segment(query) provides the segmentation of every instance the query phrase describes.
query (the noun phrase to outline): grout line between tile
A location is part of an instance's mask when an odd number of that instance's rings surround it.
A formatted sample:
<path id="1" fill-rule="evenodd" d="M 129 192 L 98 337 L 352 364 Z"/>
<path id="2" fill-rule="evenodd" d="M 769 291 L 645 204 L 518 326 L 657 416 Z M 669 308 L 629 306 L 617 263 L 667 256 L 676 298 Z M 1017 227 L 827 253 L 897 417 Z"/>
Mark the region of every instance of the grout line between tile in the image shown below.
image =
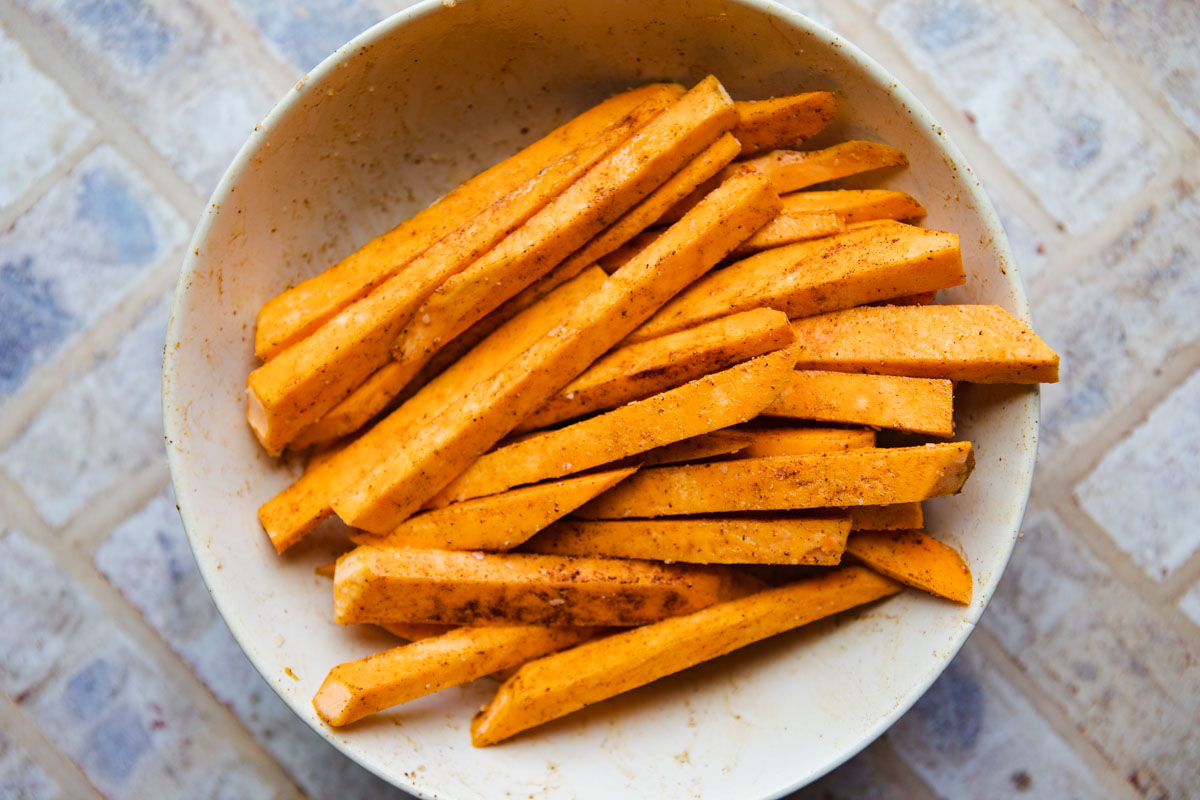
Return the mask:
<path id="1" fill-rule="evenodd" d="M 93 559 L 97 550 L 114 528 L 139 509 L 169 484 L 169 476 L 164 454 L 163 458 L 154 462 L 132 475 L 122 477 L 116 484 L 104 489 L 60 529 L 59 535 L 67 545 L 78 551 L 80 555 L 88 559 Z"/>
<path id="2" fill-rule="evenodd" d="M 42 520 L 20 487 L 0 468 L 0 505 L 6 521 L 48 551 L 75 587 L 90 597 L 95 608 L 132 640 L 140 654 L 156 666 L 165 680 L 193 706 L 205 727 L 216 736 L 226 739 L 256 772 L 275 789 L 277 798 L 303 798 L 302 793 L 282 767 L 246 728 L 233 712 L 214 695 L 124 597 L 99 571 L 91 560 L 70 546 Z"/>
<path id="3" fill-rule="evenodd" d="M 5 694 L 0 693 L 0 729 L 15 740 L 34 763 L 55 783 L 65 796 L 78 800 L 102 800 L 102 795 L 88 780 L 78 765 L 46 738 L 38 726 L 21 707 Z"/>
<path id="4" fill-rule="evenodd" d="M 1168 577 L 1163 582 L 1163 592 L 1171 601 L 1177 609 L 1179 600 L 1195 585 L 1200 582 L 1200 551 L 1197 551 Z"/>
<path id="5" fill-rule="evenodd" d="M 71 379 L 85 372 L 100 355 L 111 350 L 143 314 L 175 285 L 185 250 L 182 246 L 171 251 L 141 277 L 118 302 L 88 327 L 76 333 L 59 354 L 35 370 L 18 390 L 0 406 L 0 450 L 4 449 L 18 436 L 52 396 L 63 389 Z"/>
<path id="6" fill-rule="evenodd" d="M 26 213 L 57 183 L 75 168 L 86 156 L 104 142 L 97 129 L 93 128 L 83 141 L 66 153 L 53 167 L 40 177 L 24 192 L 11 203 L 0 211 L 0 234 L 9 231 L 22 216 Z"/>
<path id="7" fill-rule="evenodd" d="M 102 137 L 113 142 L 120 151 L 143 171 L 157 190 L 187 220 L 197 219 L 206 201 L 195 188 L 179 176 L 164 156 L 145 139 L 126 118 L 122 111 L 105 98 L 84 72 L 72 62 L 63 43 L 54 41 L 26 11 L 9 2 L 0 2 L 0 24 L 11 36 L 24 44 L 35 67 L 55 81 L 78 110 L 92 119 Z"/>
<path id="8" fill-rule="evenodd" d="M 1110 791 L 1112 800 L 1143 800 L 1142 796 L 1133 789 L 1117 767 L 1085 736 L 1077 724 L 1071 721 L 1066 711 L 1055 698 L 1043 690 L 1009 653 L 990 631 L 980 625 L 972 634 L 973 639 L 983 652 L 986 661 L 1032 705 L 1037 713 L 1091 769 L 1094 777 Z"/>
<path id="9" fill-rule="evenodd" d="M 889 737 L 889 733 L 886 733 L 870 746 L 874 750 L 873 757 L 883 762 L 884 774 L 890 787 L 898 789 L 907 800 L 937 800 L 939 796 L 919 774 L 906 759 L 897 752 Z"/>
<path id="10" fill-rule="evenodd" d="M 218 30 L 223 32 L 250 57 L 253 66 L 264 79 L 271 90 L 281 97 L 301 78 L 301 72 L 277 57 L 273 49 L 263 42 L 245 17 L 245 12 L 226 0 L 201 0 L 200 5 Z"/>

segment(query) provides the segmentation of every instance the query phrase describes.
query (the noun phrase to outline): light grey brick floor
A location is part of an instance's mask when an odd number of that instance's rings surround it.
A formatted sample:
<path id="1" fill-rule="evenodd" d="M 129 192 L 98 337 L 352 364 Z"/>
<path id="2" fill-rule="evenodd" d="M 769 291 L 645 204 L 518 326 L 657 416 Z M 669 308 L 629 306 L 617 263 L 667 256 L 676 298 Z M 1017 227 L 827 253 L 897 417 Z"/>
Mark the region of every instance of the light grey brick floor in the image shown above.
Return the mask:
<path id="1" fill-rule="evenodd" d="M 196 570 L 173 507 L 161 450 L 157 379 L 166 308 L 189 230 L 220 173 L 255 124 L 304 70 L 363 28 L 406 5 L 402 0 L 185 0 L 0 0 L 0 597 L 0 797 L 400 797 L 330 748 L 289 713 L 248 663 L 217 616 Z M 935 687 L 881 740 L 797 798 L 1200 797 L 1200 243 L 1200 4 L 1186 0 L 800 0 L 789 4 L 856 40 L 923 98 L 976 167 L 996 202 L 1022 266 L 1039 330 L 1064 356 L 1063 382 L 1044 393 L 1044 446 L 1023 539 L 978 632 Z"/>

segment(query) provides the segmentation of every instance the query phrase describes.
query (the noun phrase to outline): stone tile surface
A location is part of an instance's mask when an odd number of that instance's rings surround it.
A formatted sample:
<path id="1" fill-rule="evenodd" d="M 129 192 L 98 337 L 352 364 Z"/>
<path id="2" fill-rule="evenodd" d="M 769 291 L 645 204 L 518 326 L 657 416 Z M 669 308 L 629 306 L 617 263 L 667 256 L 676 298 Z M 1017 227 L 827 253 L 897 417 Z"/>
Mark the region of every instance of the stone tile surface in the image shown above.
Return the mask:
<path id="1" fill-rule="evenodd" d="M 135 645 L 80 591 L 64 584 L 61 571 L 50 555 L 16 530 L 0 532 L 0 589 L 6 598 L 21 599 L 22 615 L 7 614 L 0 636 L 0 674 L 4 691 L 26 710 L 48 739 L 79 765 L 91 783 L 108 797 L 181 796 L 204 798 L 268 798 L 273 792 L 161 674 L 139 653 Z M 57 595 L 55 605 L 43 605 L 37 599 L 48 586 Z M 40 641 L 32 656 L 23 637 L 32 630 Z M 15 616 L 23 617 L 22 627 L 6 621 Z"/>
<path id="2" fill-rule="evenodd" d="M 145 272 L 185 241 L 186 224 L 147 184 L 132 165 L 110 147 L 104 146 L 88 155 L 8 230 L 0 232 L 0 399 L 18 389 L 33 370 L 51 360 L 63 346 L 113 306 Z M 66 225 L 70 228 L 70 236 L 60 234 Z"/>
<path id="3" fill-rule="evenodd" d="M 1189 589 L 1179 601 L 1178 605 L 1183 612 L 1200 627 L 1200 581 Z"/>
<path id="4" fill-rule="evenodd" d="M 978 132 L 1054 217 L 1075 234 L 1093 229 L 1122 199 L 1138 191 L 1153 177 L 1166 152 L 1154 133 L 1114 89 L 1094 63 L 1031 4 L 1010 0 L 990 4 L 973 0 L 859 0 L 946 97 L 974 118 Z"/>
<path id="5" fill-rule="evenodd" d="M 1140 598 L 1114 577 L 1102 561 L 1080 542 L 1078 535 L 1047 511 L 1027 518 L 1023 536 L 983 622 L 1027 673 L 1061 706 L 1071 721 L 1138 790 L 1147 797 L 1187 797 L 1195 787 L 1200 750 L 1200 649 L 1180 637 Z"/>
<path id="6" fill-rule="evenodd" d="M 70 44 L 69 53 L 80 68 L 186 180 L 207 196 L 241 144 L 278 99 L 279 91 L 270 87 L 270 78 L 256 73 L 246 53 L 215 26 L 210 13 L 222 13 L 218 6 L 208 10 L 195 2 L 171 2 L 167 0 L 107 0 L 98 3 L 81 0 L 24 0 L 24 4 L 51 35 L 65 38 Z"/>
<path id="7" fill-rule="evenodd" d="M 1088 19 L 1108 44 L 1126 60 L 1141 67 L 1149 84 L 1165 97 L 1172 108 L 1196 133 L 1200 133 L 1200 52 L 1194 47 L 1196 33 L 1200 28 L 1200 3 L 1174 0 L 1067 0 Z"/>
<path id="8" fill-rule="evenodd" d="M 0 797 L 24 800 L 66 800 L 66 796 L 57 785 L 28 755 L 18 743 L 0 730 Z"/>
<path id="9" fill-rule="evenodd" d="M 1062 356 L 1061 383 L 1043 387 L 1042 452 L 1045 457 L 1098 432 L 1109 415 L 1129 404 L 1171 356 L 1200 337 L 1200 316 L 1194 312 L 1200 299 L 1200 270 L 1193 268 L 1200 257 L 1200 202 L 1193 187 L 1182 183 L 1153 207 L 1148 209 L 1087 263 L 1077 266 L 1073 275 L 1041 284 L 1031 300 L 1040 335 Z"/>
<path id="10" fill-rule="evenodd" d="M 219 698 L 234 712 L 311 797 L 408 797 L 401 791 L 392 789 L 333 749 L 288 709 L 253 668 L 221 620 L 198 573 L 171 494 L 164 491 L 118 526 L 96 552 L 95 563 Z"/>
<path id="11" fill-rule="evenodd" d="M 58 527 L 84 508 L 89 500 L 124 477 L 164 459 L 160 404 L 161 358 L 168 306 L 166 297 L 149 309 L 111 351 L 101 355 L 88 371 L 74 379 L 70 391 L 58 391 L 0 457 L 0 465 L 22 485 L 45 520 Z"/>
<path id="12" fill-rule="evenodd" d="M 33 186 L 34 182 L 58 163 L 74 148 L 83 143 L 94 126 L 75 109 L 61 88 L 32 65 L 23 47 L 0 31 L 0 139 L 5 145 L 0 151 L 0 209 L 4 208 Z"/>
<path id="13" fill-rule="evenodd" d="M 1161 403 L 1137 429 L 1107 453 L 1094 471 L 1075 490 L 1080 504 L 1129 556 L 1153 578 L 1164 579 L 1200 548 L 1200 528 L 1194 512 L 1200 507 L 1200 427 L 1200 372 L 1195 373 Z"/>
<path id="14" fill-rule="evenodd" d="M 378 2 L 323 0 L 311 0 L 302 4 L 281 4 L 272 0 L 235 0 L 236 6 L 248 19 L 279 58 L 301 72 L 306 72 L 349 40 L 389 15 L 413 4 L 400 1 Z"/>

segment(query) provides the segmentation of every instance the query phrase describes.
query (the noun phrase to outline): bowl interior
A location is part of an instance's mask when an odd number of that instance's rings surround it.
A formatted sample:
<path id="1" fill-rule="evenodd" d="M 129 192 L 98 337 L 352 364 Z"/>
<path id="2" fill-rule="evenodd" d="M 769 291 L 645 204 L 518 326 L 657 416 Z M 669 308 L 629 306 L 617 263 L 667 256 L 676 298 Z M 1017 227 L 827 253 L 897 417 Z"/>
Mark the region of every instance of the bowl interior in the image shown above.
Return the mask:
<path id="1" fill-rule="evenodd" d="M 924 224 L 960 233 L 969 283 L 945 295 L 949 301 L 995 303 L 1027 319 L 1025 300 L 994 213 L 957 152 L 909 94 L 855 48 L 797 15 L 759 3 L 677 0 L 671 10 L 638 0 L 580 3 L 563 0 L 462 0 L 452 7 L 428 2 L 385 22 L 348 44 L 305 79 L 255 132 L 213 197 L 185 265 L 168 334 L 164 372 L 164 405 L 170 464 L 184 522 L 203 575 L 233 634 L 274 689 L 323 736 L 385 779 L 428 796 L 463 798 L 553 794 L 598 798 L 633 789 L 650 796 L 761 797 L 779 795 L 824 773 L 866 745 L 911 705 L 954 655 L 983 609 L 1007 560 L 1027 498 L 1036 442 L 1037 389 L 960 385 L 958 435 L 976 445 L 978 468 L 962 494 L 927 504 L 930 531 L 960 547 L 976 576 L 975 601 L 968 610 L 913 592 L 755 646 L 535 730 L 499 747 L 477 751 L 469 745 L 469 719 L 497 686 L 487 679 L 428 697 L 344 730 L 332 731 L 317 720 L 310 699 L 331 666 L 394 644 L 382 631 L 342 629 L 333 622 L 329 582 L 312 571 L 329 559 L 337 538 L 327 529 L 279 559 L 258 526 L 255 509 L 297 475 L 301 464 L 273 462 L 259 450 L 244 420 L 243 386 L 253 358 L 253 316 L 261 303 L 288 285 L 315 273 L 465 178 L 614 91 L 651 80 L 693 81 L 715 73 L 735 97 L 756 98 L 818 88 L 837 91 L 842 111 L 826 139 L 866 137 L 905 149 L 912 166 L 870 182 L 914 193 L 930 210 Z"/>

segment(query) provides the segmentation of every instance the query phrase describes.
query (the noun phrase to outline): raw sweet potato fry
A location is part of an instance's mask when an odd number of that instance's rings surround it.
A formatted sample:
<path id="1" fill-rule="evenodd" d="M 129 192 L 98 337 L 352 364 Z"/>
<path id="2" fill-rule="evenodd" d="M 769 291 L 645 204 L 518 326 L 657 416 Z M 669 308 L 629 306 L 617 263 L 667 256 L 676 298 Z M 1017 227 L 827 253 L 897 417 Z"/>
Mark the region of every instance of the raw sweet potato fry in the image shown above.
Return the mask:
<path id="1" fill-rule="evenodd" d="M 765 250 L 846 232 L 847 228 L 844 222 L 835 214 L 800 214 L 784 211 L 767 225 L 744 243 L 734 253 L 734 257 L 741 257 Z"/>
<path id="2" fill-rule="evenodd" d="M 257 316 L 255 353 L 265 361 L 311 333 L 340 310 L 366 294 L 431 245 L 533 177 L 552 162 L 570 152 L 647 101 L 663 107 L 682 96 L 684 87 L 672 84 L 652 84 L 614 96 L 573 119 L 511 157 L 473 177 L 412 218 L 370 242 L 326 271 L 289 289 L 267 302 Z"/>
<path id="3" fill-rule="evenodd" d="M 738 122 L 732 133 L 741 144 L 744 156 L 755 155 L 764 151 L 787 147 L 793 147 L 821 131 L 833 117 L 836 111 L 836 103 L 833 93 L 819 91 L 763 100 L 737 102 Z"/>
<path id="4" fill-rule="evenodd" d="M 937 290 L 884 300 L 873 302 L 865 305 L 877 306 L 890 305 L 928 305 L 933 303 L 936 299 L 937 295 Z"/>
<path id="5" fill-rule="evenodd" d="M 429 638 L 436 637 L 457 629 L 458 626 L 429 623 L 397 623 L 382 623 L 378 626 L 399 638 L 414 642 Z"/>
<path id="6" fill-rule="evenodd" d="M 350 537 L 356 544 L 460 550 L 504 551 L 515 547 L 555 521 L 635 472 L 635 466 L 534 485 L 453 504 L 413 516 L 389 534 L 382 536 L 354 532 Z"/>
<path id="7" fill-rule="evenodd" d="M 768 309 L 757 309 L 720 318 L 691 329 L 615 350 L 597 362 L 553 397 L 519 426 L 516 431 L 534 430 L 596 411 L 610 409 L 731 366 L 739 362 L 784 347 L 793 339 L 786 314 Z"/>
<path id="8" fill-rule="evenodd" d="M 339 559 L 334 581 L 335 617 L 339 623 L 430 622 L 477 626 L 514 624 L 564 626 L 586 625 L 623 626 L 636 625 L 695 610 L 757 590 L 760 584 L 739 572 L 719 567 L 659 564 L 643 561 L 507 553 L 501 554 L 425 549 L 359 547 Z"/>
<path id="9" fill-rule="evenodd" d="M 868 506 L 853 506 L 842 510 L 849 514 L 852 531 L 869 531 L 922 529 L 924 522 L 921 502 L 911 502 L 888 505 Z"/>
<path id="10" fill-rule="evenodd" d="M 952 384 L 949 380 L 804 370 L 793 371 L 791 384 L 762 412 L 764 416 L 828 422 L 857 424 L 946 437 L 953 436 Z"/>
<path id="11" fill-rule="evenodd" d="M 446 279 L 479 262 L 526 222 L 568 195 L 592 173 L 592 165 L 607 163 L 606 154 L 626 152 L 622 144 L 646 122 L 652 130 L 663 104 L 648 102 L 542 170 L 527 182 L 438 241 L 365 296 L 334 315 L 320 327 L 250 373 L 247 383 L 247 416 L 253 430 L 269 454 L 276 455 L 304 428 L 315 422 L 390 360 L 389 345 L 423 300 Z"/>
<path id="12" fill-rule="evenodd" d="M 823 575 L 710 607 L 704 610 L 594 640 L 528 663 L 502 685 L 494 699 L 472 723 L 472 736 L 475 746 L 493 745 L 519 732 L 768 637 L 898 592 L 901 587 L 893 581 L 861 567 L 842 567 Z"/>
<path id="13" fill-rule="evenodd" d="M 382 534 L 396 527 L 511 430 L 683 287 L 707 270 L 778 211 L 778 200 L 762 177 L 750 171 L 731 178 L 649 248 L 610 277 L 601 288 L 575 307 L 556 330 L 507 364 L 494 377 L 477 384 L 430 423 L 394 442 L 391 454 L 332 502 L 336 512 L 350 525 Z"/>
<path id="14" fill-rule="evenodd" d="M 858 531 L 851 534 L 846 544 L 846 553 L 870 568 L 901 582 L 965 605 L 970 603 L 974 584 L 969 569 L 957 551 L 919 530 L 898 530 L 894 531 Z"/>
<path id="15" fill-rule="evenodd" d="M 584 641 L 596 634 L 594 629 L 584 627 L 564 628 L 525 625 L 497 627 L 464 627 L 337 666 L 330 671 L 312 702 L 318 714 L 329 725 L 343 726 L 390 707 L 515 666 Z"/>
<path id="16" fill-rule="evenodd" d="M 847 141 L 824 149 L 811 151 L 775 150 L 739 163 L 734 166 L 749 166 L 759 171 L 769 179 L 776 192 L 782 194 L 795 192 L 813 185 L 846 177 L 870 170 L 888 167 L 907 166 L 908 162 L 903 152 L 886 145 L 863 141 Z M 694 205 L 708 188 L 707 183 L 672 208 L 661 218 L 661 222 L 669 222 L 679 218 Z"/>
<path id="17" fill-rule="evenodd" d="M 791 456 L 822 452 L 839 451 L 875 447 L 876 436 L 874 431 L 833 428 L 795 428 L 763 427 L 753 424 L 727 429 L 726 433 L 748 437 L 747 446 L 738 452 L 741 457 Z"/>
<path id="18" fill-rule="evenodd" d="M 439 286 L 402 331 L 401 362 L 412 366 L 414 374 L 437 350 L 502 303 L 551 270 L 628 211 L 732 127 L 736 119 L 732 101 L 718 81 L 710 76 L 595 166 L 485 256 Z"/>
<path id="19" fill-rule="evenodd" d="M 742 511 L 796 509 L 859 505 L 879 505 L 917 501 L 958 492 L 975 465 L 969 441 L 911 447 L 862 449 L 797 456 L 741 459 L 691 465 L 658 467 L 643 470 L 577 510 L 574 515 L 586 519 L 646 518 L 672 515 Z"/>
<path id="20" fill-rule="evenodd" d="M 752 437 L 736 432 L 731 428 L 726 428 L 653 449 L 639 456 L 639 460 L 646 466 L 692 461 L 739 453 L 750 443 Z"/>
<path id="21" fill-rule="evenodd" d="M 784 214 L 834 214 L 847 224 L 884 219 L 901 220 L 915 219 L 925 216 L 926 212 L 923 206 L 912 196 L 900 191 L 874 189 L 870 190 L 839 190 L 794 192 L 781 197 Z"/>
<path id="22" fill-rule="evenodd" d="M 739 143 L 727 132 L 666 181 L 648 196 L 578 251 L 548 273 L 539 278 L 508 301 L 519 305 L 537 298 L 586 267 L 620 249 L 654 223 L 677 202 L 714 176 L 739 154 Z"/>
<path id="23" fill-rule="evenodd" d="M 702 564 L 747 564 L 838 565 L 852 526 L 846 515 L 804 517 L 765 517 L 673 518 L 650 520 L 560 520 L 527 542 L 521 549 L 525 552 L 578 556 L 647 559 Z"/>
<path id="24" fill-rule="evenodd" d="M 803 242 L 757 253 L 709 275 L 676 297 L 625 341 L 630 344 L 682 330 L 736 311 L 767 307 L 784 311 L 791 318 L 806 317 L 875 300 L 963 284 L 965 277 L 957 235 L 882 220 L 873 226 L 809 242 Z"/>
<path id="25" fill-rule="evenodd" d="M 607 279 L 599 269 L 594 268 L 581 274 L 505 324 L 365 434 L 343 448 L 329 451 L 311 459 L 303 476 L 259 509 L 259 518 L 279 553 L 292 545 L 333 513 L 329 502 L 341 491 L 366 475 L 394 449 L 397 439 L 426 424 L 453 400 L 493 374 L 507 362 L 542 338 L 562 321 L 574 306 L 600 289 Z"/>
<path id="26" fill-rule="evenodd" d="M 787 349 L 780 349 L 661 393 L 556 430 L 523 439 L 482 456 L 435 497 L 432 504 L 442 505 L 504 491 L 513 486 L 549 479 L 598 466 L 751 419 L 772 402 L 788 381 L 792 359 Z"/>
<path id="27" fill-rule="evenodd" d="M 797 368 L 934 378 L 981 383 L 1057 382 L 1059 358 L 1028 326 L 996 305 L 930 305 L 926 306 L 892 306 L 852 308 L 792 322 L 797 334 Z"/>

